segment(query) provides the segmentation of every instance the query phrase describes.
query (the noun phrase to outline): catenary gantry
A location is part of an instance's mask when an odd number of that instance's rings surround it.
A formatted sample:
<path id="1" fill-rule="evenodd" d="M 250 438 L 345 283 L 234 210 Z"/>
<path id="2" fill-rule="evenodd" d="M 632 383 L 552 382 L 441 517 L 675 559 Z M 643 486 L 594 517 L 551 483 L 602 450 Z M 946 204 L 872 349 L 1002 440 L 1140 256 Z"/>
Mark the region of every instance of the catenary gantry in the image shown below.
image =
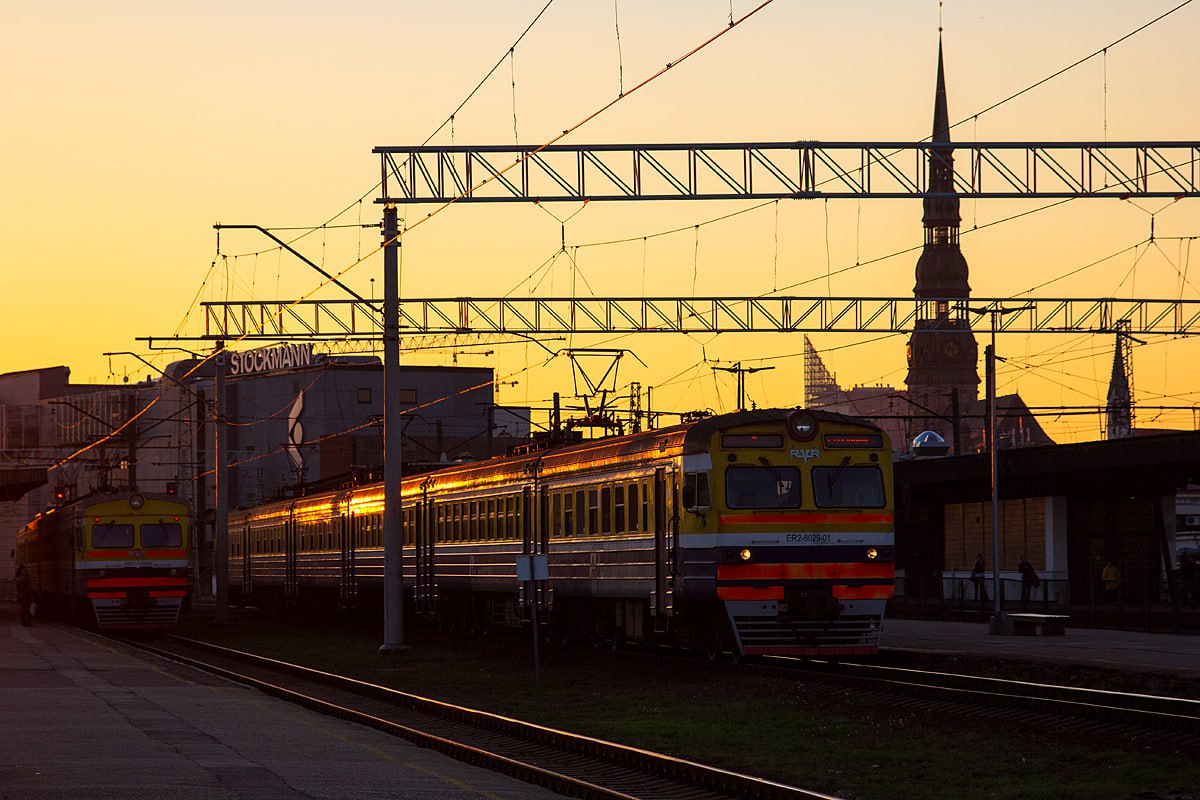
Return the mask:
<path id="1" fill-rule="evenodd" d="M 785 141 L 779 142 L 692 144 L 522 145 L 375 147 L 382 160 L 383 190 L 377 202 L 403 204 L 459 202 L 531 202 L 627 200 L 902 198 L 952 196 L 963 198 L 1164 197 L 1200 196 L 1200 141 L 918 143 Z M 930 172 L 947 165 L 952 170 L 955 193 L 927 192 Z"/>
<path id="2" fill-rule="evenodd" d="M 961 332 L 965 329 L 991 330 L 988 316 L 971 313 L 971 309 L 1005 308 L 998 330 L 1011 333 L 1111 333 L 1119 328 L 1133 334 L 1194 335 L 1200 332 L 1200 300 L 1092 298 L 929 298 L 803 297 L 792 296 L 726 297 L 568 298 L 406 298 L 398 301 L 400 332 L 408 334 L 510 334 L 621 333 L 912 332 L 918 329 Z M 305 338 L 310 339 L 379 338 L 383 320 L 374 305 L 356 300 L 310 300 L 302 301 L 203 302 L 206 340 Z"/>

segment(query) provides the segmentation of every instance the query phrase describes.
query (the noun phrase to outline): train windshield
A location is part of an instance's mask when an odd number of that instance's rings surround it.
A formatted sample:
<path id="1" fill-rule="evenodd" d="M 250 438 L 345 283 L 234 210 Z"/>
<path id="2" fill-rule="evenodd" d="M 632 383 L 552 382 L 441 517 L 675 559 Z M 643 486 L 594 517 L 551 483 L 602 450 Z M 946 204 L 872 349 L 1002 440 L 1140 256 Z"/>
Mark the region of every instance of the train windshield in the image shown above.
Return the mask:
<path id="1" fill-rule="evenodd" d="M 885 504 L 885 493 L 882 472 L 876 467 L 814 467 L 812 471 L 814 498 L 816 506 L 826 508 L 882 508 Z"/>
<path id="2" fill-rule="evenodd" d="M 729 508 L 798 508 L 801 502 L 799 469 L 794 467 L 750 466 L 730 467 L 726 472 L 726 500 Z"/>
<path id="3" fill-rule="evenodd" d="M 94 548 L 131 548 L 134 543 L 134 526 L 130 524 L 94 524 L 92 531 L 92 543 Z"/>
<path id="4" fill-rule="evenodd" d="M 182 526 L 178 523 L 143 523 L 141 527 L 141 547 L 155 547 L 182 546 Z"/>

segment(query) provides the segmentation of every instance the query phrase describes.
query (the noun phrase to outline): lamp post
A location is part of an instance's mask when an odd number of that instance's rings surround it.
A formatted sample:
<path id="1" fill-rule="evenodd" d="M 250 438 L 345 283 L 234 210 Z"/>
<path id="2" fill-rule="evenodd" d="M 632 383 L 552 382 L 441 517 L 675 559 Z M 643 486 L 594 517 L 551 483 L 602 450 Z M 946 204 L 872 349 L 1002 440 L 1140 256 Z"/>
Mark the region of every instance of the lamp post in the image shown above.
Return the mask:
<path id="1" fill-rule="evenodd" d="M 990 461 L 993 543 L 993 616 L 990 622 L 990 633 L 995 634 L 1008 633 L 1001 600 L 999 529 L 998 464 L 996 397 L 995 347 L 998 322 L 1004 315 L 1032 309 L 1033 305 L 1005 308 L 996 303 L 979 309 L 964 305 L 964 309 L 976 314 L 989 314 L 991 325 L 991 341 L 986 350 L 986 387 L 988 407 L 988 442 Z"/>

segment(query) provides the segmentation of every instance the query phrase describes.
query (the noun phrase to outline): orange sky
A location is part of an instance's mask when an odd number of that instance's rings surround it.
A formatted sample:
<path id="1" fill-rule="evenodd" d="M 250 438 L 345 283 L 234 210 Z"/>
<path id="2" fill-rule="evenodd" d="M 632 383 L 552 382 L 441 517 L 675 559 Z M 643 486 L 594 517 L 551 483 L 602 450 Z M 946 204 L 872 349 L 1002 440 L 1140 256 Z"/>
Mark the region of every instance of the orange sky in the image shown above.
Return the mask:
<path id="1" fill-rule="evenodd" d="M 319 276 L 257 234 L 225 232 L 218 248 L 213 222 L 290 227 L 377 222 L 375 146 L 419 144 L 439 127 L 545 5 L 545 0 L 497 4 L 462 0 L 428 4 L 301 2 L 117 3 L 5 4 L 0 32 L 4 87 L 2 227 L 4 291 L 0 295 L 0 373 L 65 363 L 76 381 L 118 382 L 147 373 L 138 361 L 101 352 L 135 350 L 162 366 L 175 355 L 149 353 L 136 338 L 199 332 L 196 300 L 291 298 L 310 292 Z M 911 294 L 916 253 L 890 258 L 826 279 L 826 274 L 921 244 L 919 201 L 880 200 L 772 203 L 723 223 L 701 223 L 760 203 L 682 202 L 452 208 L 405 239 L 403 289 L 405 296 L 594 293 L 598 295 L 758 294 L 802 282 L 793 294 L 900 296 Z M 918 140 L 930 134 L 937 43 L 938 3 L 900 0 L 834 4 L 777 1 L 745 24 L 570 137 L 571 143 L 793 140 Z M 943 12 L 949 102 L 955 140 L 1196 139 L 1200 128 L 1194 77 L 1200 73 L 1200 1 L 1028 94 L 974 119 L 973 114 L 1106 45 L 1179 4 L 1179 0 L 1020 2 L 946 2 Z M 756 6 L 745 2 L 580 3 L 556 0 L 525 39 L 434 142 L 472 144 L 544 142 Z M 975 227 L 1045 205 L 1046 201 L 963 201 L 963 245 L 977 296 L 1012 296 L 1120 251 L 1128 251 L 1039 291 L 1039 296 L 1198 297 L 1186 237 L 1200 236 L 1200 202 L 1082 200 L 972 233 Z M 629 347 L 617 378 L 654 386 L 656 408 L 733 408 L 733 376 L 712 371 L 714 361 L 776 366 L 748 378 L 748 394 L 761 406 L 802 402 L 799 336 L 575 338 L 573 346 Z M 1001 336 L 1001 391 L 1019 390 L 1033 405 L 1094 404 L 1102 400 L 1111 363 L 1112 337 Z M 535 347 L 509 344 L 485 356 L 461 350 L 456 363 L 493 366 L 505 380 L 501 403 L 545 405 L 552 391 L 572 392 L 570 364 Z M 1200 356 L 1194 343 L 1151 339 L 1135 352 L 1135 388 L 1141 405 L 1194 405 Z M 832 334 L 812 337 L 843 384 L 904 383 L 904 339 Z M 331 272 L 346 268 L 378 243 L 378 231 L 340 228 L 310 233 L 294 245 Z M 381 293 L 382 259 L 375 255 L 343 279 L 363 294 Z M 1100 420 L 1046 420 L 1059 440 L 1095 438 Z M 1193 428 L 1193 414 L 1138 414 L 1141 424 Z M 408 358 L 450 364 L 447 351 Z M 1157 243 L 1145 243 L 1153 216 Z M 413 220 L 428 209 L 401 210 Z"/>

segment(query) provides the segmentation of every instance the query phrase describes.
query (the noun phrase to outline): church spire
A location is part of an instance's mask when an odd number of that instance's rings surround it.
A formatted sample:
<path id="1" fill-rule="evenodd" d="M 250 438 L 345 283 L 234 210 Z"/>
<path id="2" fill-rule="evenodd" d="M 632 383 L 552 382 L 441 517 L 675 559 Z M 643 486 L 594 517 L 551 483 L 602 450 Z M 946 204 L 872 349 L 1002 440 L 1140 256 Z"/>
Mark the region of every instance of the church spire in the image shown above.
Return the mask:
<path id="1" fill-rule="evenodd" d="M 961 219 L 958 199 L 953 182 L 953 148 L 949 146 L 951 142 L 942 42 L 939 31 L 938 60 L 934 105 L 933 127 L 931 141 L 935 145 L 947 145 L 943 147 L 935 147 L 929 151 L 929 178 L 927 191 L 939 193 L 946 196 L 925 198 L 923 220 L 926 230 L 926 244 L 958 244 L 958 230 Z"/>
<path id="2" fill-rule="evenodd" d="M 932 138 L 933 143 L 950 143 L 950 131 L 947 97 L 945 85 L 943 51 L 941 37 L 939 33 L 938 59 Z"/>
<path id="3" fill-rule="evenodd" d="M 923 204 L 924 247 L 916 267 L 915 297 L 931 301 L 920 305 L 914 332 L 909 341 L 907 385 L 909 399 L 932 411 L 933 417 L 914 421 L 923 429 L 936 430 L 949 438 L 949 419 L 957 407 L 964 408 L 977 399 L 979 380 L 977 369 L 978 353 L 977 344 L 966 322 L 954 307 L 969 299 L 968 266 L 959 246 L 960 213 L 958 196 L 954 184 L 953 151 L 951 140 L 942 42 L 939 28 L 938 59 L 931 144 L 928 153 L 928 176 Z"/>

